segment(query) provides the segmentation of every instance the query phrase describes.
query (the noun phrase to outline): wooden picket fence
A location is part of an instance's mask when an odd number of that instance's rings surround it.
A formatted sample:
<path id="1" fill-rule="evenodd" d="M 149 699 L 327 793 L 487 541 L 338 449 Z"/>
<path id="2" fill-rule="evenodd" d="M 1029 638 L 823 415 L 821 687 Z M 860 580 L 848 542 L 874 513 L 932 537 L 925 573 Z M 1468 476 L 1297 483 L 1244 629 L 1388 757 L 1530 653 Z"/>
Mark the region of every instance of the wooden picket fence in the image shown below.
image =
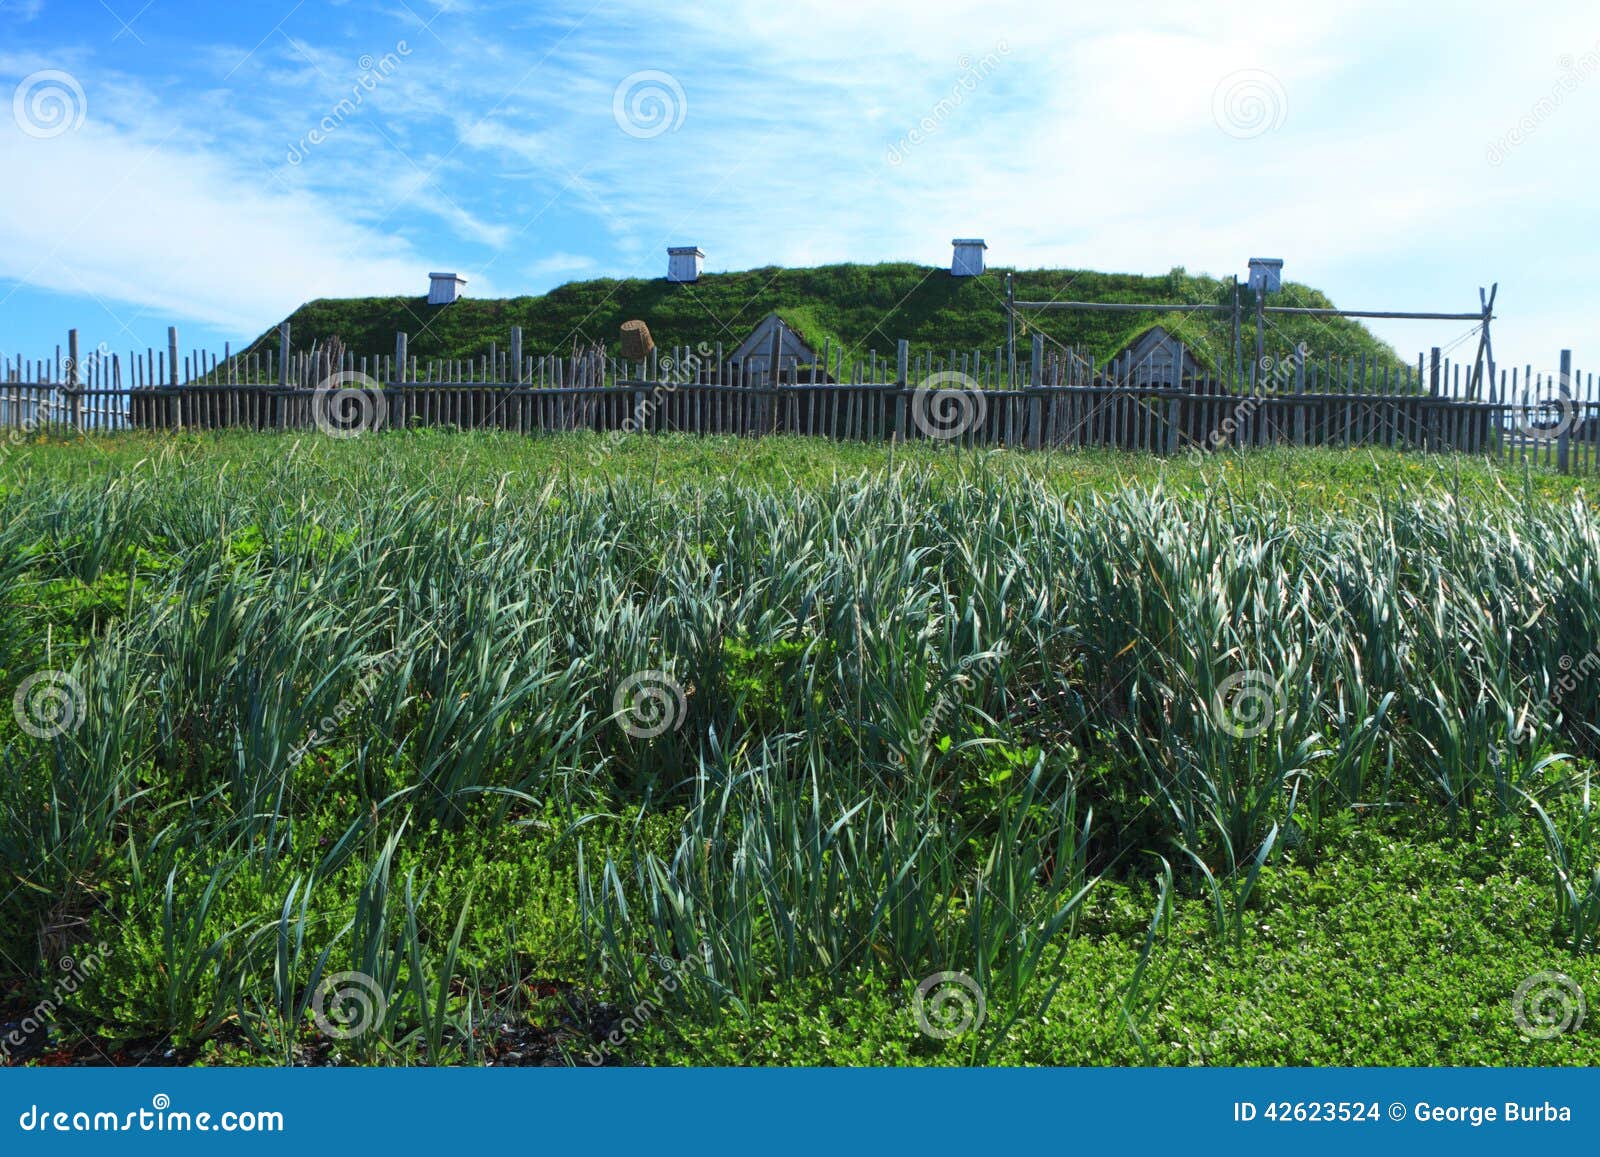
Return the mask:
<path id="1" fill-rule="evenodd" d="M 1594 375 L 1577 374 L 1565 352 L 1555 374 L 1520 367 L 1486 375 L 1434 353 L 1406 367 L 1296 353 L 1261 364 L 1244 383 L 1197 376 L 1168 387 L 1134 385 L 1149 378 L 1126 363 L 1101 364 L 1034 339 L 1030 356 L 1011 364 L 1005 349 L 914 355 L 903 341 L 892 358 L 827 351 L 816 365 L 781 364 L 775 374 L 725 361 L 720 347 L 655 352 L 646 361 L 624 362 L 596 348 L 563 356 L 524 357 L 515 331 L 511 344 L 472 360 L 418 362 L 399 335 L 394 356 L 329 358 L 325 351 L 178 356 L 175 332 L 166 351 L 80 358 L 72 339 L 66 358 L 0 359 L 0 429 L 25 430 L 62 427 L 93 433 L 175 429 L 350 432 L 422 426 L 537 432 L 586 430 L 614 434 L 673 432 L 750 436 L 784 434 L 867 441 L 941 440 L 968 446 L 1032 448 L 1105 447 L 1162 454 L 1254 446 L 1372 446 L 1474 454 L 1543 464 L 1572 473 L 1600 473 L 1600 399 Z"/>

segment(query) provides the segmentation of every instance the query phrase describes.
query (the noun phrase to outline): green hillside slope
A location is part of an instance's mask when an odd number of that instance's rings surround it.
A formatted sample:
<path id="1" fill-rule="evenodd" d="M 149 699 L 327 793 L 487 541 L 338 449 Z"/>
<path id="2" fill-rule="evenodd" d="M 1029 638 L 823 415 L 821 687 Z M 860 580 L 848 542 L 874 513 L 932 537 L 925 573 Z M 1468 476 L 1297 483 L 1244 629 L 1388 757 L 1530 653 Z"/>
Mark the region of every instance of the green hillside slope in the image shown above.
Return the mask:
<path id="1" fill-rule="evenodd" d="M 541 296 L 498 300 L 464 298 L 449 306 L 428 306 L 424 298 L 323 299 L 305 304 L 290 317 L 296 350 L 337 334 L 359 356 L 393 352 L 396 331 L 410 334 L 410 352 L 420 358 L 469 358 L 486 352 L 492 341 L 504 348 L 511 326 L 521 325 L 527 354 L 570 353 L 574 342 L 600 342 L 616 353 L 621 322 L 641 317 L 661 347 L 721 342 L 730 352 L 768 312 L 776 310 L 820 349 L 827 338 L 853 355 L 873 349 L 891 359 L 897 339 L 908 339 L 917 353 L 997 348 L 1006 338 L 1004 269 L 976 278 L 952 278 L 947 270 L 904 263 L 766 269 L 705 275 L 697 284 L 670 284 L 663 278 L 572 282 Z M 1019 346 L 1025 357 L 1034 328 L 1083 355 L 1105 360 L 1137 333 L 1157 321 L 1177 328 L 1202 359 L 1221 370 L 1231 363 L 1231 321 L 1227 315 L 1054 312 L 1035 315 L 1019 328 Z M 1065 270 L 1017 271 L 1018 300 L 1144 301 L 1222 304 L 1231 300 L 1231 283 L 1178 270 L 1162 277 Z M 1269 327 L 1268 352 L 1284 352 L 1304 340 L 1317 355 L 1365 356 L 1393 365 L 1396 353 L 1356 322 L 1336 319 L 1276 318 Z M 1274 303 L 1324 307 L 1332 304 L 1321 292 L 1288 282 Z M 1246 358 L 1253 354 L 1253 327 L 1246 318 Z M 262 348 L 278 341 L 276 328 L 259 338 Z"/>

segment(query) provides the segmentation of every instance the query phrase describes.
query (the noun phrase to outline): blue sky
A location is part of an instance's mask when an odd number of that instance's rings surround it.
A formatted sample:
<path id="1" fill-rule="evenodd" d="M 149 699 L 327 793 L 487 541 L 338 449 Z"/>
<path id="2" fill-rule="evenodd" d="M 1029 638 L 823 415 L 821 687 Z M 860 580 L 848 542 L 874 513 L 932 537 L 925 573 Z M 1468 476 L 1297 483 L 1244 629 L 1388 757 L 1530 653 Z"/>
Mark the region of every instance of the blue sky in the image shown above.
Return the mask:
<path id="1" fill-rule="evenodd" d="M 429 270 L 459 270 L 473 296 L 534 294 L 576 277 L 663 275 L 668 244 L 700 244 L 710 270 L 892 259 L 947 263 L 952 236 L 985 236 L 993 264 L 1241 274 L 1250 255 L 1284 257 L 1288 277 L 1320 286 L 1347 308 L 1475 310 L 1479 284 L 1501 283 L 1496 342 L 1503 363 L 1551 365 L 1563 345 L 1598 369 L 1595 180 L 1600 163 L 1600 15 L 1591 2 L 1312 5 L 1174 2 L 1054 5 L 1008 0 L 705 0 L 681 7 L 629 0 L 538 4 L 467 0 L 240 0 L 0 0 L 0 140 L 0 351 L 40 354 L 78 326 L 89 348 L 158 346 L 176 323 L 187 346 L 243 342 L 313 297 L 424 292 Z M 1457 323 L 1377 323 L 1403 353 L 1457 341 L 1472 327 Z"/>

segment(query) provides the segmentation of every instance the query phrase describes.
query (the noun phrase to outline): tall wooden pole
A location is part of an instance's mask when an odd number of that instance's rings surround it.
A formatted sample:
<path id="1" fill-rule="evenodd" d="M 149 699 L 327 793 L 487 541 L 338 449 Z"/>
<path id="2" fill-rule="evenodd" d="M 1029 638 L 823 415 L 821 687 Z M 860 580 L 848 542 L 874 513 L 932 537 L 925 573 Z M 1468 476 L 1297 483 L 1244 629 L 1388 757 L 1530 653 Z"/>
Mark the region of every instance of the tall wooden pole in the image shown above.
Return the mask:
<path id="1" fill-rule="evenodd" d="M 1237 277 L 1235 274 L 1232 278 L 1232 314 L 1233 370 L 1231 386 L 1236 392 L 1240 382 L 1242 368 L 1241 307 L 1241 298 Z"/>
<path id="2" fill-rule="evenodd" d="M 1265 356 L 1264 327 L 1265 289 L 1259 287 L 1254 290 L 1255 294 L 1256 316 L 1256 354 L 1251 373 L 1251 380 L 1253 384 L 1258 382 Z"/>
<path id="3" fill-rule="evenodd" d="M 1008 337 L 1007 341 L 1008 355 L 1008 386 L 1014 390 L 1016 386 L 1017 368 L 1015 318 L 1015 302 L 1014 275 L 1009 271 L 1006 276 L 1006 294 Z"/>
<path id="4" fill-rule="evenodd" d="M 1489 381 L 1490 393 L 1492 399 L 1496 391 L 1496 366 L 1492 342 L 1491 326 L 1498 290 L 1498 283 L 1494 283 L 1490 288 L 1487 299 L 1484 303 L 1483 342 L 1485 365 Z"/>

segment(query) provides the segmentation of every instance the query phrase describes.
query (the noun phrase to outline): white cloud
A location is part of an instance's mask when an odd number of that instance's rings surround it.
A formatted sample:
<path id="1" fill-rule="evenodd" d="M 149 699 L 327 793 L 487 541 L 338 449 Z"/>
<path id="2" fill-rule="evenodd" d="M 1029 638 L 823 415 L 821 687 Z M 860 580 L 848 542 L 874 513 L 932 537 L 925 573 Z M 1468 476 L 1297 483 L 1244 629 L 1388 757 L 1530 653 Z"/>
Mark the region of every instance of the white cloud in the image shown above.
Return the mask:
<path id="1" fill-rule="evenodd" d="M 1086 9 L 1020 0 L 732 0 L 673 8 L 642 0 L 532 10 L 411 1 L 379 16 L 352 4 L 334 28 L 300 16 L 241 65 L 244 48 L 193 51 L 203 82 L 183 86 L 93 69 L 91 122 L 79 133 L 13 150 L 27 180 L 0 188 L 0 272 L 18 275 L 61 244 L 33 281 L 71 291 L 77 280 L 145 302 L 262 324 L 317 293 L 413 292 L 427 268 L 476 268 L 474 296 L 487 295 L 486 270 L 520 293 L 563 274 L 657 275 L 665 244 L 701 243 L 713 269 L 846 260 L 947 260 L 950 236 L 986 235 L 995 264 L 1235 273 L 1258 251 L 1285 257 L 1292 277 L 1322 286 L 1347 305 L 1467 308 L 1482 280 L 1519 285 L 1502 302 L 1519 316 L 1578 317 L 1596 301 L 1582 279 L 1594 258 L 1587 200 L 1599 163 L 1587 146 L 1600 122 L 1600 75 L 1587 82 L 1496 170 L 1484 154 L 1558 80 L 1557 56 L 1591 50 L 1597 35 L 1586 3 L 1543 4 L 1507 24 L 1486 0 L 1398 9 L 1369 0 L 1309 9 L 1267 0 L 1134 0 Z M 623 78 L 646 69 L 672 72 L 688 102 L 682 128 L 647 140 L 628 135 L 613 120 L 613 95 Z M 361 54 L 381 55 L 403 37 L 410 48 L 402 65 L 300 166 L 285 165 L 283 154 L 349 90 Z M 1246 69 L 1266 74 L 1269 130 L 1255 137 L 1214 119 L 1219 84 Z M 105 180 L 75 188 L 68 173 L 122 174 L 174 127 L 120 201 L 133 211 L 74 227 Z M 927 116 L 938 122 L 896 165 L 886 157 Z M 1505 341 L 1545 341 L 1546 333 L 1506 318 Z M 1422 330 L 1386 333 L 1404 346 L 1452 337 Z M 1571 270 L 1560 278 L 1537 275 L 1559 256 Z M 128 221 L 149 222 L 165 240 L 136 235 Z M 43 222 L 47 244 L 18 223 Z"/>
<path id="2" fill-rule="evenodd" d="M 280 191 L 264 173 L 252 172 L 210 154 L 184 147 L 176 135 L 150 142 L 91 120 L 81 130 L 48 140 L 29 139 L 7 123 L 0 131 L 8 155 L 27 179 L 0 182 L 0 274 L 61 292 L 82 293 L 251 333 L 312 297 L 424 292 L 428 264 L 398 237 L 352 224 L 344 211 L 312 194 Z"/>
<path id="3" fill-rule="evenodd" d="M 598 263 L 593 257 L 563 252 L 558 252 L 527 265 L 524 272 L 530 279 L 541 280 L 557 275 L 581 273 L 594 270 Z"/>
<path id="4" fill-rule="evenodd" d="M 713 268 L 835 260 L 946 260 L 951 235 L 986 235 L 994 263 L 1160 272 L 1178 264 L 1218 274 L 1241 273 L 1247 256 L 1270 251 L 1289 259 L 1292 276 L 1324 286 L 1347 306 L 1470 310 L 1479 284 L 1541 260 L 1542 230 L 1517 247 L 1496 241 L 1507 220 L 1555 211 L 1581 221 L 1573 193 L 1597 166 L 1581 142 L 1600 101 L 1600 79 L 1570 99 L 1517 160 L 1526 167 L 1569 140 L 1576 146 L 1555 160 L 1573 179 L 1489 170 L 1483 156 L 1492 136 L 1550 87 L 1559 51 L 1582 52 L 1593 40 L 1575 6 L 1529 13 L 1505 31 L 1485 3 L 1462 5 L 1461 18 L 1442 28 L 1431 5 L 1399 11 L 1368 1 L 1314 12 L 1274 3 L 1131 3 L 1088 11 L 1004 1 L 872 4 L 802 0 L 779 7 L 743 0 L 671 13 L 625 4 L 642 41 L 673 46 L 669 56 L 592 43 L 585 78 L 594 81 L 674 60 L 690 106 L 684 130 L 641 143 L 610 135 L 592 114 L 556 154 L 585 156 L 592 186 L 623 228 L 618 247 L 650 263 L 660 243 L 688 237 L 709 249 Z M 1241 140 L 1215 121 L 1218 85 L 1242 69 L 1268 73 L 1282 96 L 1267 133 Z M 1002 41 L 1010 51 L 899 165 L 885 165 L 884 153 L 934 108 L 963 74 L 956 58 L 980 56 Z M 1450 340 L 1460 326 L 1388 328 L 1402 347 Z M 1547 290 L 1516 301 L 1520 315 L 1566 304 Z M 1509 343 L 1534 334 L 1508 317 L 1500 330 Z M 828 43 L 826 58 L 792 51 L 795 43 Z M 1491 46 L 1501 66 L 1485 71 L 1480 63 Z"/>
<path id="5" fill-rule="evenodd" d="M 37 19 L 44 9 L 44 0 L 0 0 L 0 17 L 7 18 L 26 23 Z"/>

